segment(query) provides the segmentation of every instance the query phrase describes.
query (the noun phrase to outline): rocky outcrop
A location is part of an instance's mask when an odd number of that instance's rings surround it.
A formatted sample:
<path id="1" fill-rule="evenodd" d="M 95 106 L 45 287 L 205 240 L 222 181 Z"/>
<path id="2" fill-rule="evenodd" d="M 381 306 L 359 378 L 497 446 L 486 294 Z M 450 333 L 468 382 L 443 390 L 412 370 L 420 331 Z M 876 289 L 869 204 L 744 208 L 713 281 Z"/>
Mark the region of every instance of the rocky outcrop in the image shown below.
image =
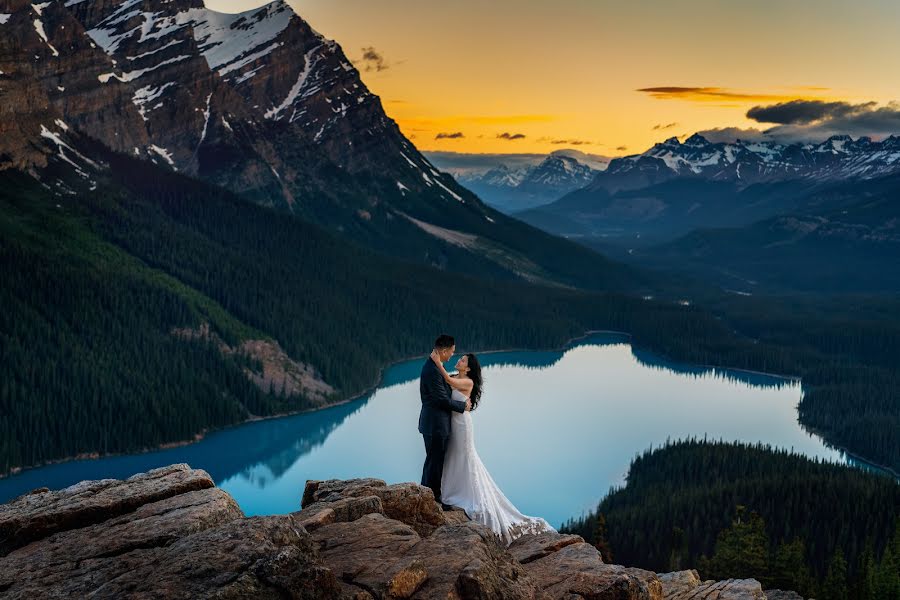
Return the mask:
<path id="1" fill-rule="evenodd" d="M 422 536 L 428 536 L 436 529 L 446 523 L 445 513 L 421 485 L 406 483 L 387 486 L 384 481 L 376 479 L 358 479 L 346 481 L 335 480 L 323 481 L 307 481 L 301 504 L 304 509 L 313 510 L 317 507 L 335 507 L 347 499 L 357 499 L 376 496 L 381 502 L 385 516 L 408 524 Z"/>
<path id="2" fill-rule="evenodd" d="M 246 518 L 231 496 L 215 487 L 206 473 L 179 464 L 120 480 L 87 481 L 60 491 L 37 490 L 0 507 L 0 596 L 12 598 L 56 597 L 129 598 L 319 598 L 524 599 L 667 600 L 671 599 L 766 600 L 754 579 L 701 582 L 695 570 L 663 574 L 603 563 L 598 551 L 578 536 L 551 532 L 521 537 L 507 548 L 489 529 L 468 520 L 462 511 L 443 512 L 429 489 L 412 483 L 389 485 L 378 479 L 309 481 L 298 502 L 302 509 L 288 515 Z"/>
<path id="3" fill-rule="evenodd" d="M 125 481 L 113 480 L 85 481 L 58 492 L 37 490 L 0 507 L 0 557 L 35 540 L 63 531 L 82 528 L 135 511 L 138 507 L 192 491 L 210 488 L 215 484 L 205 471 L 191 469 L 186 465 L 174 465 L 137 475 Z"/>
<path id="4" fill-rule="evenodd" d="M 754 579 L 730 579 L 719 581 L 701 581 L 696 569 L 660 574 L 659 579 L 662 583 L 665 600 L 767 600 L 767 596 L 763 591 L 759 582 Z"/>
<path id="5" fill-rule="evenodd" d="M 204 471 L 190 469 L 187 465 L 174 465 L 119 481 L 84 482 L 58 492 L 39 490 L 0 507 L 6 542 L 0 564 L 0 594 L 5 598 L 120 598 L 127 597 L 160 598 L 338 598 L 339 588 L 335 575 L 321 564 L 315 543 L 291 515 L 245 518 L 231 497 L 217 489 Z"/>

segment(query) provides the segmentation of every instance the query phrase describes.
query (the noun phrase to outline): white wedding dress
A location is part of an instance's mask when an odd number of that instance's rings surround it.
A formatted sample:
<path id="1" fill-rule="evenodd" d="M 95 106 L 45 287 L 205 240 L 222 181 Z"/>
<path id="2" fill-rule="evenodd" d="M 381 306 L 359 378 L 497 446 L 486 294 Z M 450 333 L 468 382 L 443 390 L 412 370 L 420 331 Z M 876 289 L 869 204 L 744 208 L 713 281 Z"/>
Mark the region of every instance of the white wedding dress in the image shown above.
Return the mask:
<path id="1" fill-rule="evenodd" d="M 472 520 L 489 527 L 508 545 L 515 539 L 525 534 L 555 531 L 543 518 L 525 516 L 509 501 L 496 484 L 482 462 L 475 448 L 471 412 L 458 413 L 453 411 L 451 421 L 451 433 L 445 457 L 441 486 L 442 502 L 462 508 Z M 467 398 L 457 390 L 453 390 L 453 399 L 465 402 Z"/>

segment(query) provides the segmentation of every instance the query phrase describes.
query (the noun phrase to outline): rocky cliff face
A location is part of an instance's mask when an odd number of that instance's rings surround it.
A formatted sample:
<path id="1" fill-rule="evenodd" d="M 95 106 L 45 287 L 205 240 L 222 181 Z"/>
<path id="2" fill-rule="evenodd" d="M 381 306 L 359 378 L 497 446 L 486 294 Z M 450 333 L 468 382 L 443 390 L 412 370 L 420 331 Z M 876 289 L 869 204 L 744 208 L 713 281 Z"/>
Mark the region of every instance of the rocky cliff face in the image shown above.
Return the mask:
<path id="1" fill-rule="evenodd" d="M 543 234 L 492 209 L 431 164 L 402 134 L 336 42 L 323 38 L 282 0 L 240 14 L 222 14 L 205 8 L 201 0 L 53 0 L 34 4 L 21 0 L 0 0 L 0 170 L 10 168 L 26 171 L 60 194 L 74 197 L 97 186 L 90 170 L 104 167 L 101 148 L 125 153 L 235 191 L 248 199 L 292 213 L 380 252 L 447 269 L 487 275 L 557 284 L 608 287 L 606 264 L 590 251 Z M 56 167 L 76 170 L 82 187 L 52 171 Z"/>
<path id="2" fill-rule="evenodd" d="M 86 481 L 61 491 L 37 490 L 0 507 L 0 592 L 4 597 L 181 598 L 389 598 L 667 600 L 767 600 L 756 580 L 700 581 L 695 570 L 664 574 L 603 563 L 598 552 L 578 536 L 549 533 L 526 536 L 505 548 L 489 530 L 468 520 L 462 511 L 443 512 L 428 489 L 412 483 L 389 485 L 377 479 L 310 481 L 297 500 L 302 509 L 288 515 L 246 518 L 229 495 L 215 488 L 207 473 L 182 465 L 173 465 L 123 480 Z"/>

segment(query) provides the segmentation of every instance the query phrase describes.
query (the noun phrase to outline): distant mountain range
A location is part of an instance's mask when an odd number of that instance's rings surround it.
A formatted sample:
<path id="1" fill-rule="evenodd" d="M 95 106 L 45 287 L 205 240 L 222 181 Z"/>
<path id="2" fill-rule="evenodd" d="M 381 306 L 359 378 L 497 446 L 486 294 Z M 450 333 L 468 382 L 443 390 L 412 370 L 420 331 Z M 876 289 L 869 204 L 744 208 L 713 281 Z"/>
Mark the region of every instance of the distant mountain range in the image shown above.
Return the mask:
<path id="1" fill-rule="evenodd" d="M 0 92 L 5 110 L 0 111 L 0 168 L 15 168 L 32 174 L 64 196 L 80 192 L 68 178 L 50 178 L 46 167 L 54 163 L 82 172 L 84 190 L 95 184 L 91 172 L 104 166 L 87 151 L 87 140 L 228 189 L 258 203 L 286 211 L 379 252 L 435 267 L 498 278 L 597 288 L 619 287 L 626 272 L 585 248 L 543 233 L 488 207 L 446 173 L 441 172 L 405 138 L 338 45 L 314 30 L 282 0 L 239 14 L 221 14 L 206 8 L 201 0 L 173 0 L 159 4 L 136 0 L 68 0 L 32 4 L 24 0 L 0 0 Z"/>
<path id="2" fill-rule="evenodd" d="M 900 171 L 900 137 L 892 136 L 879 142 L 864 138 L 853 139 L 848 136 L 833 136 L 820 143 L 791 144 L 739 141 L 731 143 L 711 143 L 698 133 L 681 143 L 673 137 L 640 154 L 616 159 L 588 185 L 570 193 L 554 203 L 516 214 L 522 219 L 548 231 L 569 236 L 603 237 L 610 240 L 620 239 L 629 244 L 640 243 L 639 239 L 658 240 L 672 239 L 700 227 L 739 226 L 800 208 L 811 190 L 836 182 L 876 178 Z"/>
<path id="3" fill-rule="evenodd" d="M 600 171 L 604 169 L 609 160 L 604 157 L 584 153 L 566 148 L 547 155 L 466 155 L 454 153 L 426 153 L 435 164 L 453 175 L 462 185 L 476 194 L 486 203 L 503 212 L 512 213 L 553 202 L 567 193 L 588 185 Z"/>

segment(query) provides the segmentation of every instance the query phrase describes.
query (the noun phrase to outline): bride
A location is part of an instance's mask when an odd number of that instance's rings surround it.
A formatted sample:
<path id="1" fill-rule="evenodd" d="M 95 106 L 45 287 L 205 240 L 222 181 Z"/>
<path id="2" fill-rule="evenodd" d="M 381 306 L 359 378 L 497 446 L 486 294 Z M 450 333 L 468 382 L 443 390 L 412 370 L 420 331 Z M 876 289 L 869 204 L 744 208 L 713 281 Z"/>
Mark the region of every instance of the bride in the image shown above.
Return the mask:
<path id="1" fill-rule="evenodd" d="M 442 502 L 462 508 L 471 519 L 490 528 L 508 545 L 521 535 L 555 530 L 542 518 L 525 516 L 509 501 L 496 484 L 482 462 L 475 448 L 471 411 L 461 413 L 453 412 L 451 419 L 451 432 L 446 453 L 441 482 Z M 464 354 L 455 365 L 459 375 L 454 377 L 447 372 L 435 350 L 431 357 L 446 382 L 451 386 L 453 399 L 461 401 L 471 400 L 471 410 L 475 410 L 481 398 L 482 388 L 481 367 L 475 354 Z"/>

